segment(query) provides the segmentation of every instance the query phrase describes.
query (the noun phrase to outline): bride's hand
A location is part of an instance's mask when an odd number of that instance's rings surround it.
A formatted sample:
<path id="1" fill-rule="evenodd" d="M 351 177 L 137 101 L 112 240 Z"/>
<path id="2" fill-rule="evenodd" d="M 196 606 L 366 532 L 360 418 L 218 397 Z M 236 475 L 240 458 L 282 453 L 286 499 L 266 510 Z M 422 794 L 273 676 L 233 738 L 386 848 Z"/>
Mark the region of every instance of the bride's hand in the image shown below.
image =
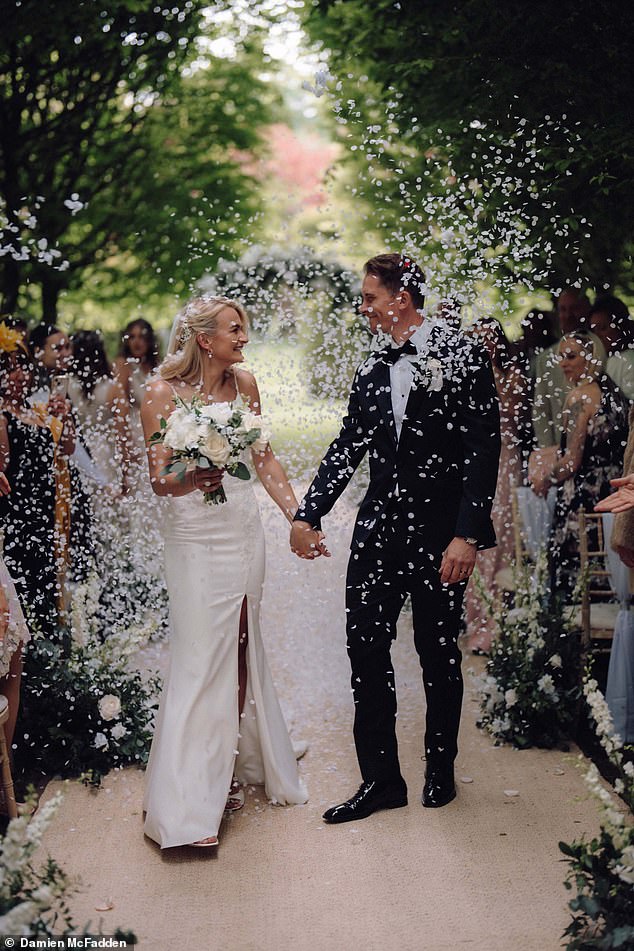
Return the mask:
<path id="1" fill-rule="evenodd" d="M 201 468 L 197 467 L 194 471 L 193 476 L 193 487 L 205 493 L 214 491 L 219 488 L 222 482 L 224 474 L 224 469 L 215 468 Z"/>

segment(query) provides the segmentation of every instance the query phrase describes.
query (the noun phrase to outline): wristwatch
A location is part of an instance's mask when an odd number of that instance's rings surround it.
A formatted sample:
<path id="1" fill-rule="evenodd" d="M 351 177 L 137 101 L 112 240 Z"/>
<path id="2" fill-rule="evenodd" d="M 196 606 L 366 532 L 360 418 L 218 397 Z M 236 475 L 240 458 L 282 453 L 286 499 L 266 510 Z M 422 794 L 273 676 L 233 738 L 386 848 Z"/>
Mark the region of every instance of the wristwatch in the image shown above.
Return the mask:
<path id="1" fill-rule="evenodd" d="M 476 538 L 463 536 L 463 540 L 467 543 L 471 545 L 476 545 L 478 544 L 478 540 Z"/>

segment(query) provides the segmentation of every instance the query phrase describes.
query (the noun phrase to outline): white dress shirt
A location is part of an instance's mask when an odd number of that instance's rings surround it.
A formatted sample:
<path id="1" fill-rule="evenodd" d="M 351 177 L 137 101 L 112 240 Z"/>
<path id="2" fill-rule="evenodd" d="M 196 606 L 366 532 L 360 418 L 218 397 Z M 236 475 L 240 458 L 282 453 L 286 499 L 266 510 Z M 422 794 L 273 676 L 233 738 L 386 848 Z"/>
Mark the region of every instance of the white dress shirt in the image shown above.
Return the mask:
<path id="1" fill-rule="evenodd" d="M 397 434 L 397 439 L 400 439 L 403 421 L 414 375 L 413 361 L 418 360 L 415 355 L 403 354 L 390 368 L 390 376 L 391 398 L 393 413 Z M 416 348 L 419 354 L 427 349 L 427 342 L 434 323 L 434 319 L 426 318 L 409 339 Z M 394 349 L 399 349 L 397 345 L 393 344 Z"/>

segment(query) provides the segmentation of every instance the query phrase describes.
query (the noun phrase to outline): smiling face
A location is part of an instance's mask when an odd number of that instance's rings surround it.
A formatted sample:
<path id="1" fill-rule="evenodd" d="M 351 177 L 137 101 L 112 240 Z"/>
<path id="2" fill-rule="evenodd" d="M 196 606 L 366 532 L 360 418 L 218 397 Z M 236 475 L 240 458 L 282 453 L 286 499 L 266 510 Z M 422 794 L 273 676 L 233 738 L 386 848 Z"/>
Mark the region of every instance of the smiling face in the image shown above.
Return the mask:
<path id="1" fill-rule="evenodd" d="M 215 359 L 229 365 L 244 361 L 243 349 L 248 341 L 248 333 L 238 313 L 233 307 L 227 306 L 222 309 L 215 318 L 216 330 L 213 335 L 202 333 L 198 335 L 199 345 L 207 351 L 212 353 Z"/>
<path id="2" fill-rule="evenodd" d="M 376 275 L 367 274 L 363 281 L 361 293 L 362 299 L 359 309 L 360 313 L 368 318 L 369 323 L 372 334 L 376 334 L 379 329 L 386 333 L 391 334 L 399 320 L 399 310 L 398 305 L 399 295 L 395 295 L 384 286 Z"/>
<path id="3" fill-rule="evenodd" d="M 61 332 L 55 332 L 47 337 L 42 348 L 35 351 L 35 357 L 49 372 L 68 372 L 72 359 L 72 345 L 67 335 Z"/>

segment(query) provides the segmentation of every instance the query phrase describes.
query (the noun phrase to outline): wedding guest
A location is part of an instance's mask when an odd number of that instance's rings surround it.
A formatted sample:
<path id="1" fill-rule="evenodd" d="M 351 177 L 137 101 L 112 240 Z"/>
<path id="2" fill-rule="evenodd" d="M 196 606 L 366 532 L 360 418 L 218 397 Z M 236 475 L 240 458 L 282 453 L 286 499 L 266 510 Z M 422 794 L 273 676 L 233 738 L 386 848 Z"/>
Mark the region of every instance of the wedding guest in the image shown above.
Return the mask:
<path id="1" fill-rule="evenodd" d="M 128 402 L 121 383 L 113 378 L 101 334 L 97 331 L 88 330 L 75 333 L 72 338 L 72 358 L 69 394 L 81 431 L 82 438 L 89 452 L 93 467 L 93 477 L 98 483 L 121 491 L 125 483 L 129 459 Z"/>
<path id="2" fill-rule="evenodd" d="M 558 359 L 558 344 L 553 344 L 537 356 L 535 363 L 535 382 L 533 416 L 533 425 L 537 446 L 541 448 L 557 445 L 559 437 L 559 426 L 565 400 L 569 385 L 561 369 Z M 559 294 L 556 308 L 559 327 L 562 335 L 575 332 L 583 326 L 589 310 L 589 303 L 585 295 L 576 288 L 566 288 Z"/>
<path id="3" fill-rule="evenodd" d="M 167 500 L 162 525 L 165 538 L 165 568 L 172 626 L 170 667 L 161 702 L 148 765 L 145 801 L 145 833 L 163 848 L 178 846 L 217 847 L 219 826 L 226 808 L 237 809 L 244 803 L 243 783 L 264 784 L 267 797 L 278 804 L 306 802 L 306 792 L 297 772 L 296 757 L 286 728 L 264 652 L 259 623 L 261 597 L 264 578 L 264 533 L 251 480 L 229 477 L 222 468 L 196 468 L 182 476 L 164 471 L 173 457 L 169 446 L 152 442 L 152 436 L 175 410 L 175 398 L 202 400 L 208 413 L 224 414 L 225 421 L 234 412 L 247 412 L 248 428 L 259 428 L 259 439 L 243 456 L 243 465 L 250 466 L 289 523 L 298 506 L 292 487 L 269 445 L 261 415 L 261 402 L 255 378 L 241 366 L 248 337 L 247 316 L 239 303 L 225 298 L 201 297 L 190 302 L 175 321 L 168 356 L 147 389 L 141 413 L 148 446 L 150 480 L 155 492 Z M 227 501 L 210 505 L 203 496 L 222 485 Z"/>
<path id="4" fill-rule="evenodd" d="M 559 336 L 555 329 L 555 314 L 541 309 L 535 308 L 528 312 L 520 321 L 521 335 L 512 346 L 513 352 L 527 363 L 528 372 L 533 387 L 537 376 L 537 362 L 540 354 L 557 343 Z"/>
<path id="5" fill-rule="evenodd" d="M 482 586 L 494 599 L 497 595 L 496 580 L 497 573 L 513 561 L 514 539 L 512 505 L 512 495 L 517 485 L 521 484 L 524 465 L 525 434 L 530 428 L 529 384 L 526 371 L 513 357 L 511 347 L 499 322 L 491 318 L 482 318 L 473 325 L 470 333 L 485 349 L 491 361 L 499 401 L 501 449 L 496 491 L 491 515 L 498 545 L 480 553 L 478 560 L 478 572 Z M 477 586 L 472 584 L 467 589 L 465 601 L 465 614 L 469 648 L 476 653 L 488 653 L 495 627 L 478 592 Z"/>
<path id="6" fill-rule="evenodd" d="M 131 443 L 129 448 L 130 458 L 145 465 L 145 444 L 140 416 L 146 383 L 159 364 L 159 352 L 157 339 L 152 325 L 142 317 L 128 322 L 122 333 L 119 354 L 114 362 L 113 369 L 115 378 L 122 388 L 129 406 L 129 428 Z"/>
<path id="7" fill-rule="evenodd" d="M 7 566 L 14 580 L 25 613 L 39 631 L 51 637 L 57 630 L 59 613 L 65 606 L 65 591 L 70 525 L 70 480 L 68 460 L 75 447 L 75 435 L 69 400 L 58 394 L 52 394 L 45 405 L 30 406 L 28 400 L 34 377 L 32 364 L 21 348 L 11 352 L 0 352 L 0 471 L 5 473 L 11 486 L 11 494 L 0 499 L 0 516 L 4 530 L 4 553 Z"/>
<path id="8" fill-rule="evenodd" d="M 434 316 L 437 319 L 445 321 L 447 325 L 459 331 L 461 324 L 461 303 L 457 300 L 453 298 L 444 298 L 439 303 Z"/>
<path id="9" fill-rule="evenodd" d="M 611 296 L 604 296 L 597 299 L 589 311 L 589 329 L 598 336 L 607 351 L 606 373 L 630 401 L 634 398 L 634 349 L 630 349 L 632 337 L 632 324 L 627 306 L 618 298 Z"/>
<path id="10" fill-rule="evenodd" d="M 557 485 L 557 496 L 550 545 L 553 581 L 556 590 L 570 595 L 579 575 L 578 510 L 592 511 L 597 502 L 609 493 L 610 482 L 621 470 L 627 435 L 627 401 L 603 372 L 602 349 L 597 338 L 589 333 L 578 331 L 563 337 L 559 345 L 559 358 L 569 389 L 564 404 L 559 452 L 551 471 L 535 479 L 533 486 L 535 493 L 545 496 L 551 485 Z"/>
<path id="11" fill-rule="evenodd" d="M 22 646 L 31 638 L 16 591 L 15 587 L 2 556 L 2 535 L 0 531 L 0 694 L 4 695 L 9 703 L 9 717 L 4 727 L 7 748 L 11 751 L 19 707 L 22 666 Z M 10 495 L 11 487 L 4 473 L 0 473 L 0 498 Z M 0 813 L 5 804 L 0 800 Z"/>
<path id="12" fill-rule="evenodd" d="M 617 490 L 603 499 L 594 507 L 596 512 L 613 512 L 615 517 L 611 539 L 611 547 L 616 551 L 623 562 L 628 567 L 634 570 L 634 406 L 630 408 L 629 421 L 629 434 L 624 456 L 622 476 L 611 480 L 611 487 Z"/>
<path id="13" fill-rule="evenodd" d="M 41 322 L 28 335 L 28 344 L 32 356 L 33 378 L 29 403 L 43 412 L 51 395 L 54 379 L 60 386 L 62 395 L 66 394 L 68 375 L 72 361 L 72 344 L 69 336 L 53 324 Z M 89 464 L 89 458 L 80 438 L 75 438 L 75 452 L 67 462 L 70 478 L 70 510 L 69 566 L 73 580 L 78 581 L 84 579 L 92 567 L 94 554 L 92 524 L 92 515 L 90 499 L 83 483 L 82 472 Z M 73 424 L 76 432 L 77 427 L 74 419 Z"/>

